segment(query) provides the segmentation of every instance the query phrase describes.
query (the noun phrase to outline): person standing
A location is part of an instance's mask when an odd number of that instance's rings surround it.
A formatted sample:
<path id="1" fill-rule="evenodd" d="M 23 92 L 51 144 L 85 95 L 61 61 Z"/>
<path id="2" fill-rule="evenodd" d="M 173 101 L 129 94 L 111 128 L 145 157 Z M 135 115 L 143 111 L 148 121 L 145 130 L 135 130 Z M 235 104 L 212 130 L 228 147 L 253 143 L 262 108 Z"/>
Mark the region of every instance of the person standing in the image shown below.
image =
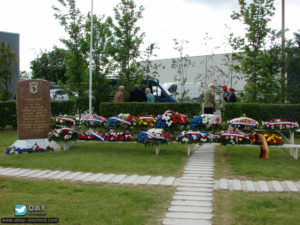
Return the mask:
<path id="1" fill-rule="evenodd" d="M 223 103 L 228 102 L 229 98 L 229 93 L 226 85 L 223 85 L 222 88 L 223 91 L 222 95 Z"/>
<path id="2" fill-rule="evenodd" d="M 119 102 L 124 102 L 124 97 L 125 87 L 123 86 L 119 86 L 119 91 L 115 94 L 114 99 L 113 103 L 114 102 L 116 103 Z"/>
<path id="3" fill-rule="evenodd" d="M 155 100 L 153 94 L 151 92 L 150 88 L 146 88 L 145 91 L 146 96 L 147 98 L 147 102 L 154 102 Z"/>
<path id="4" fill-rule="evenodd" d="M 215 109 L 215 95 L 214 91 L 215 87 L 213 83 L 209 84 L 209 88 L 207 88 L 204 92 L 204 97 L 203 95 L 204 103 L 204 114 L 213 114 L 213 113 Z"/>
<path id="5" fill-rule="evenodd" d="M 235 89 L 231 88 L 229 90 L 229 95 L 228 102 L 232 102 L 233 103 L 237 101 L 235 93 Z"/>
<path id="6" fill-rule="evenodd" d="M 142 91 L 140 89 L 139 85 L 135 85 L 135 89 L 130 93 L 129 101 L 132 102 L 146 102 L 147 100 L 145 93 Z"/>

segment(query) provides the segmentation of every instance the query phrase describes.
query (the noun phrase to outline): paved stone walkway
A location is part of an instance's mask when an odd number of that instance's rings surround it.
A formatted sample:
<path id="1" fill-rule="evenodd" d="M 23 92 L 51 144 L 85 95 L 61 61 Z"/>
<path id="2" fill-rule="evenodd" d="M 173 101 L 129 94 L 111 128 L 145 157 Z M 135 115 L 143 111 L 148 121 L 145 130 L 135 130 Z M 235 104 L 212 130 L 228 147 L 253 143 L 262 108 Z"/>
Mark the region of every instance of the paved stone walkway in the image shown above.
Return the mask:
<path id="1" fill-rule="evenodd" d="M 136 175 L 116 174 L 110 174 L 83 172 L 60 171 L 58 170 L 55 171 L 47 170 L 21 169 L 23 168 L 6 168 L 0 167 L 0 176 L 17 177 L 27 178 L 46 179 L 50 179 L 66 181 L 91 182 L 95 183 L 100 182 L 107 183 L 122 184 L 145 185 L 155 185 L 174 186 L 178 185 L 180 179 L 175 177 L 151 176 L 147 175 L 143 176 Z"/>
<path id="2" fill-rule="evenodd" d="M 200 147 L 197 147 L 191 156 L 186 166 L 177 188 L 170 206 L 162 223 L 166 225 L 191 225 L 195 224 L 202 225 L 207 225 L 212 224 L 213 209 L 212 207 L 214 180 L 214 145 L 205 144 Z"/>

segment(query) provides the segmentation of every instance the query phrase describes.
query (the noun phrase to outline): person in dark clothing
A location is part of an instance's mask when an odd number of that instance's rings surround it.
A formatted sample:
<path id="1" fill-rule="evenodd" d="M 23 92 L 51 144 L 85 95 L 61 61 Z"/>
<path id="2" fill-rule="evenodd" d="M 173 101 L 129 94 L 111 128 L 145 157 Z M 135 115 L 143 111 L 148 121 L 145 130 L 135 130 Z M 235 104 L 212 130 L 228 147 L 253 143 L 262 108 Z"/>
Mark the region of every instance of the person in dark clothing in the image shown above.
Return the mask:
<path id="1" fill-rule="evenodd" d="M 233 103 L 237 101 L 235 93 L 234 94 L 235 90 L 232 88 L 230 88 L 229 91 L 229 95 L 228 102 L 232 102 Z"/>
<path id="2" fill-rule="evenodd" d="M 135 85 L 135 89 L 130 93 L 129 101 L 132 102 L 146 102 L 147 100 L 145 93 L 142 91 L 140 89 L 139 85 Z"/>

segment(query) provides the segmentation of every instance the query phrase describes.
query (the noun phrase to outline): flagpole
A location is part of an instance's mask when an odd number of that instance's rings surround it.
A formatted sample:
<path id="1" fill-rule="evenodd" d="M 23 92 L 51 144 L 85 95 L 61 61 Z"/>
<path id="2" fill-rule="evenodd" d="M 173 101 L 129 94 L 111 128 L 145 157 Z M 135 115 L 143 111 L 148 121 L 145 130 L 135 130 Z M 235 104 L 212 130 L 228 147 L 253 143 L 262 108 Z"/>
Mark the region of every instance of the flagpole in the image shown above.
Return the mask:
<path id="1" fill-rule="evenodd" d="M 92 61 L 93 41 L 93 0 L 91 0 L 91 20 L 90 37 L 90 45 L 89 62 L 89 113 L 91 116 L 93 112 L 92 111 Z"/>

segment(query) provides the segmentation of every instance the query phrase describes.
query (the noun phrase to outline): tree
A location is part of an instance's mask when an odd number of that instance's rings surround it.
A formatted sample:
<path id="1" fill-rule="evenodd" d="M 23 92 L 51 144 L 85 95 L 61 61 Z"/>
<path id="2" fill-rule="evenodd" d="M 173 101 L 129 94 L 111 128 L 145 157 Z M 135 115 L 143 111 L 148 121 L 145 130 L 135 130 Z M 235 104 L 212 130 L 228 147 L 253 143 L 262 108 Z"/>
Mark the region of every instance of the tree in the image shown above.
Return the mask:
<path id="1" fill-rule="evenodd" d="M 15 70 L 16 64 L 16 59 L 15 54 L 10 47 L 10 45 L 5 43 L 4 41 L 0 41 L 0 99 L 1 101 L 5 101 L 9 100 L 12 96 L 11 90 L 12 86 L 13 78 L 13 71 Z"/>
<path id="2" fill-rule="evenodd" d="M 49 80 L 47 81 L 52 82 L 66 84 L 67 79 L 66 74 L 66 62 L 68 55 L 68 51 L 64 49 L 55 47 L 52 51 L 46 52 L 42 52 L 35 60 L 31 61 L 32 78 L 35 79 L 39 78 L 42 79 Z"/>
<path id="3" fill-rule="evenodd" d="M 179 58 L 175 59 L 172 60 L 171 68 L 176 70 L 175 81 L 178 81 L 180 86 L 181 86 L 181 93 L 177 93 L 179 94 L 179 98 L 183 101 L 185 100 L 189 90 L 185 90 L 185 83 L 187 82 L 188 70 L 190 66 L 194 66 L 191 61 L 188 57 L 189 57 L 185 52 L 186 45 L 189 43 L 187 40 L 183 40 L 179 41 L 177 39 L 173 39 L 174 43 L 174 48 L 179 54 Z"/>
<path id="4" fill-rule="evenodd" d="M 69 37 L 66 39 L 61 39 L 62 43 L 64 43 L 69 53 L 68 57 L 66 61 L 66 70 L 67 84 L 66 88 L 70 91 L 68 93 L 77 92 L 80 100 L 85 101 L 87 100 L 80 99 L 83 97 L 87 97 L 88 83 L 88 66 L 86 58 L 86 53 L 88 50 L 88 44 L 86 41 L 84 31 L 85 21 L 84 17 L 76 6 L 75 0 L 57 0 L 63 8 L 61 9 L 54 6 L 52 7 L 56 13 L 54 15 L 56 19 L 58 19 L 60 23 L 64 28 Z M 66 12 L 62 11 L 66 9 Z"/>
<path id="5" fill-rule="evenodd" d="M 26 70 L 22 70 L 24 71 L 21 71 L 19 76 L 19 80 L 27 80 L 31 79 L 32 75 L 28 72 Z"/>
<path id="6" fill-rule="evenodd" d="M 158 49 L 157 45 L 153 43 L 149 45 L 144 52 L 144 58 L 142 64 L 141 64 L 144 76 L 147 80 L 154 79 L 152 78 L 157 79 L 159 76 L 158 69 L 160 68 L 164 69 L 164 66 L 160 63 L 152 63 L 154 62 L 150 59 L 153 57 L 156 57 L 156 55 L 154 52 L 155 49 Z"/>
<path id="7" fill-rule="evenodd" d="M 280 84 L 282 81 L 279 74 L 282 63 L 280 57 L 279 34 L 267 26 L 274 14 L 275 9 L 273 5 L 275 0 L 252 0 L 252 3 L 247 4 L 245 0 L 239 0 L 240 10 L 239 12 L 233 12 L 230 18 L 243 22 L 246 28 L 246 33 L 244 37 L 237 36 L 236 38 L 231 32 L 230 39 L 230 43 L 234 51 L 238 51 L 238 53 L 233 53 L 233 60 L 236 60 L 240 63 L 233 66 L 235 71 L 244 74 L 247 82 L 244 91 L 244 100 L 251 102 L 265 102 L 272 103 L 281 101 L 285 97 L 280 95 Z"/>
<path id="8" fill-rule="evenodd" d="M 140 29 L 137 25 L 138 20 L 142 18 L 143 6 L 141 6 L 137 9 L 136 5 L 133 0 L 121 0 L 121 2 L 114 8 L 116 24 L 114 25 L 114 29 L 113 33 L 115 38 L 114 47 L 114 53 L 113 57 L 117 64 L 117 70 L 120 79 L 122 83 L 126 85 L 128 91 L 134 84 L 134 83 L 138 83 L 142 78 L 142 72 L 140 67 L 140 63 L 136 61 L 141 55 L 140 47 L 143 41 L 145 35 L 144 33 L 140 33 Z"/>
<path id="9" fill-rule="evenodd" d="M 95 110 L 97 111 L 99 105 L 101 101 L 107 101 L 109 94 L 111 91 L 110 85 L 108 85 L 108 81 L 106 75 L 112 74 L 113 69 L 111 53 L 112 55 L 112 44 L 114 40 L 112 34 L 112 29 L 111 31 L 112 24 L 112 20 L 110 17 L 104 18 L 104 16 L 98 17 L 95 14 L 93 17 L 93 50 L 92 54 L 93 68 L 93 78 L 92 87 L 94 99 Z M 85 26 L 87 42 L 90 42 L 90 32 L 89 34 L 91 23 L 91 17 L 89 13 Z"/>
<path id="10" fill-rule="evenodd" d="M 286 50 L 287 56 L 287 84 L 288 88 L 287 91 L 287 95 L 289 103 L 299 103 L 300 101 L 300 33 L 294 33 L 295 39 Z"/>

